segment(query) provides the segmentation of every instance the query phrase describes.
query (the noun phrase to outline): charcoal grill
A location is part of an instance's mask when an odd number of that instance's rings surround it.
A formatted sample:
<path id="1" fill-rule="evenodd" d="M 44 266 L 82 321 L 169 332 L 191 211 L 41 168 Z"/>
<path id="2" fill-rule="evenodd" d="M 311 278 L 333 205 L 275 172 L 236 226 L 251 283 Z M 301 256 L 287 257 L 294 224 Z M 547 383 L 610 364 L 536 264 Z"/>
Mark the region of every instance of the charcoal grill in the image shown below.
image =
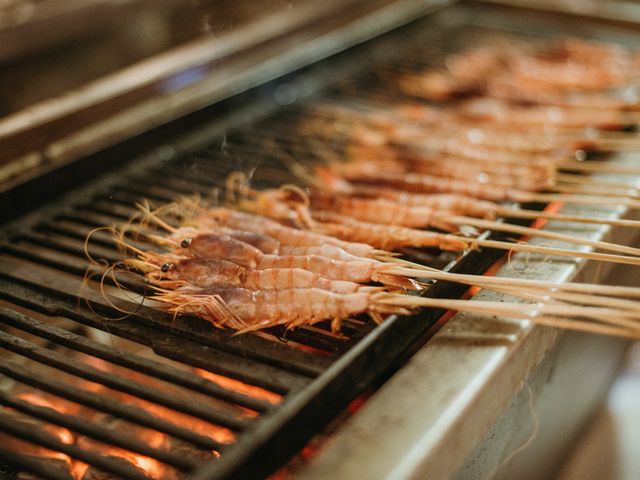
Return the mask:
<path id="1" fill-rule="evenodd" d="M 412 317 L 393 317 L 379 327 L 359 318 L 345 322 L 343 335 L 333 335 L 325 324 L 288 331 L 276 328 L 261 333 L 235 337 L 194 317 L 173 317 L 124 297 L 106 297 L 96 288 L 97 278 L 86 284 L 87 261 L 84 240 L 93 228 L 126 221 L 135 211 L 135 203 L 145 198 L 161 204 L 186 194 L 212 195 L 214 187 L 222 188 L 225 175 L 236 169 L 253 172 L 252 181 L 259 186 L 272 186 L 295 180 L 285 167 L 288 152 L 313 161 L 313 150 L 287 132 L 292 122 L 305 117 L 308 103 L 320 99 L 402 99 L 383 72 L 412 69 L 439 62 L 444 54 L 498 34 L 521 35 L 533 41 L 558 33 L 558 18 L 539 14 L 535 30 L 520 28 L 527 18 L 519 11 L 492 7 L 486 18 L 476 16 L 478 6 L 461 5 L 415 20 L 435 5 L 401 1 L 405 13 L 349 36 L 348 45 L 375 35 L 379 36 L 307 67 L 281 61 L 280 71 L 297 70 L 160 128 L 32 178 L 3 192 L 2 209 L 6 220 L 0 250 L 0 318 L 5 328 L 0 334 L 0 347 L 13 356 L 0 364 L 1 376 L 21 385 L 69 401 L 121 421 L 170 436 L 197 450 L 218 452 L 205 459 L 161 449 L 98 424 L 26 402 L 9 389 L 0 390 L 0 404 L 11 409 L 0 414 L 0 429 L 4 434 L 64 454 L 122 478 L 147 478 L 138 469 L 94 450 L 79 447 L 16 421 L 9 412 L 15 411 L 94 440 L 158 460 L 193 479 L 258 478 L 274 472 L 362 393 L 384 382 L 433 335 L 443 311 L 425 310 Z M 383 447 L 384 439 L 366 441 L 353 451 L 352 434 L 363 429 L 356 416 L 331 449 L 310 469 L 299 475 L 320 478 L 333 470 L 347 477 L 354 462 L 341 463 L 339 448 L 354 452 L 353 462 L 362 461 L 365 454 Z M 82 387 L 84 380 L 231 432 L 234 440 L 225 442 L 158 416 L 136 405 Z M 458 258 L 413 251 L 419 259 L 455 272 L 482 273 L 502 255 L 498 251 L 469 252 Z M 69 478 L 42 459 L 0 447 L 0 462 L 6 465 L 4 477 L 23 470 L 41 478 Z M 510 328 L 507 333 L 537 346 L 526 367 L 518 369 L 519 378 L 526 378 L 558 337 L 541 328 L 530 335 L 528 325 Z M 372 400 L 363 422 L 389 414 L 383 400 L 398 392 L 397 382 L 414 372 L 415 359 Z M 621 27 L 592 31 L 588 21 L 573 20 L 572 33 L 638 44 L 635 35 Z M 94 233 L 87 252 L 93 257 L 116 262 L 121 256 L 107 231 Z M 272 403 L 206 376 L 195 375 L 195 368 L 259 388 L 281 400 Z M 570 262 L 537 273 L 549 278 L 567 279 L 596 267 L 585 262 Z M 492 411 L 460 450 L 460 454 L 448 456 L 442 464 L 458 467 L 497 413 Z M 458 299 L 467 287 L 437 281 L 426 294 Z M 103 335 L 86 336 L 89 327 L 143 348 L 136 354 L 113 346 Z M 119 281 L 143 295 L 146 287 L 135 276 L 120 275 Z M 134 376 L 110 373 L 83 358 L 103 360 L 117 372 L 137 372 Z M 623 233 L 596 229 L 578 233 L 599 238 Z M 397 467 L 394 478 L 403 478 L 418 471 Z M 333 44 L 313 57 L 314 61 L 339 49 Z M 518 389 L 510 384 L 502 387 L 507 399 Z M 381 33 L 403 21 L 407 25 L 385 34 Z M 105 283 L 113 292 L 114 280 L 105 276 Z M 428 358 L 431 351 L 428 344 L 419 352 Z M 611 215 L 627 214 L 613 208 Z"/>

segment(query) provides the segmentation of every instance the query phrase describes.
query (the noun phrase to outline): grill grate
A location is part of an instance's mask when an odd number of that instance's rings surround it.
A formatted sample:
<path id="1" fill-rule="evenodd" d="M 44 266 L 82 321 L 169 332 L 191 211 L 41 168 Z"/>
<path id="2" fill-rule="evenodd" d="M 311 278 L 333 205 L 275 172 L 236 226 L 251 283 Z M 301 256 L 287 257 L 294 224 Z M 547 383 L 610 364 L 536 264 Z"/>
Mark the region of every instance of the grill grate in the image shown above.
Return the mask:
<path id="1" fill-rule="evenodd" d="M 152 458 L 198 480 L 227 477 L 248 478 L 270 474 L 371 383 L 392 371 L 404 355 L 427 337 L 430 328 L 443 312 L 426 310 L 411 318 L 393 318 L 378 327 L 360 318 L 344 322 L 342 335 L 333 334 L 326 323 L 285 332 L 282 328 L 236 337 L 194 317 L 175 317 L 139 304 L 135 299 L 123 295 L 106 297 L 97 289 L 98 279 L 87 281 L 86 238 L 92 229 L 129 220 L 141 198 L 162 204 L 188 193 L 209 196 L 232 169 L 255 172 L 251 180 L 258 186 L 272 186 L 296 180 L 285 168 L 287 154 L 313 161 L 319 159 L 312 143 L 291 135 L 292 125 L 309 114 L 304 105 L 288 107 L 252 125 L 228 132 L 199 151 L 141 161 L 103 181 L 72 193 L 69 198 L 32 216 L 22 227 L 8 231 L 0 249 L 0 348 L 12 356 L 0 363 L 0 374 L 23 388 L 17 392 L 0 388 L 0 404 L 13 410 L 0 411 L 0 433 L 55 451 L 126 479 L 148 478 L 140 469 L 89 448 L 82 448 L 16 420 L 15 413 L 71 431 L 77 435 Z M 444 27 L 457 10 L 450 10 L 367 45 L 362 62 L 367 63 L 375 50 L 396 55 L 393 47 L 404 46 L 402 58 L 379 63 L 325 90 L 322 98 L 343 101 L 359 100 L 406 101 L 393 87 L 394 74 L 436 64 L 448 53 L 476 41 L 490 41 L 501 34 L 493 24 L 472 28 L 462 20 Z M 26 401 L 18 393 L 26 388 L 131 425 L 158 432 L 189 445 L 190 456 L 115 432 L 106 426 Z M 0 460 L 13 470 L 26 471 L 45 479 L 69 479 L 68 474 L 23 450 L 19 454 L 1 447 Z M 450 254 L 419 257 L 454 271 L 483 272 L 501 255 L 499 251 L 469 252 L 452 263 Z M 94 231 L 88 250 L 92 257 L 118 262 L 120 254 L 108 231 Z M 135 354 L 116 347 L 103 337 L 89 337 L 81 333 L 87 327 L 136 345 L 141 351 Z M 428 295 L 459 298 L 467 287 L 439 282 L 430 287 Z M 219 437 L 156 413 L 156 407 L 215 429 Z M 144 296 L 146 287 L 136 276 L 121 274 L 117 281 Z M 116 294 L 114 278 L 104 277 L 105 290 Z M 74 328 L 61 328 L 55 323 L 60 317 L 72 322 Z M 523 28 L 517 32 L 534 40 L 542 36 Z M 525 22 L 511 12 L 512 25 Z"/>

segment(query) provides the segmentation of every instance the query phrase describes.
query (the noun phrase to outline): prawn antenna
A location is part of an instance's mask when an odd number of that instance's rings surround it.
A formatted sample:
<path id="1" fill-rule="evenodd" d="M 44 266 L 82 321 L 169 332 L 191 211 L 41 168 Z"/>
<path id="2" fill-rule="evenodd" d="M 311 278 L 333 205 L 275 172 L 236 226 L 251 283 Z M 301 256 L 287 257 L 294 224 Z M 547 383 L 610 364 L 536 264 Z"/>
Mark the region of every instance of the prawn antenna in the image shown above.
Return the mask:
<path id="1" fill-rule="evenodd" d="M 150 206 L 147 200 L 143 200 L 143 202 L 136 203 L 136 207 L 143 213 L 143 218 L 140 223 L 141 228 L 149 224 L 147 223 L 153 223 L 167 231 L 172 233 L 176 231 L 176 228 L 170 225 L 160 218 L 158 212 L 165 210 L 173 209 L 175 204 L 170 204 L 165 207 L 160 208 L 155 210 L 156 211 L 151 210 Z"/>
<path id="2" fill-rule="evenodd" d="M 238 204 L 239 202 L 238 198 L 243 199 L 248 199 L 251 191 L 249 184 L 249 177 L 244 172 L 236 170 L 230 173 L 225 182 L 225 198 L 227 203 L 231 205 Z"/>
<path id="3" fill-rule="evenodd" d="M 89 252 L 89 243 L 92 236 L 96 233 L 100 231 L 106 231 L 110 232 L 115 235 L 118 235 L 118 230 L 113 226 L 104 226 L 100 227 L 97 227 L 90 230 L 85 238 L 83 246 L 83 250 L 86 258 L 88 259 L 91 264 L 97 265 L 101 265 L 101 261 L 93 258 Z"/>
<path id="4" fill-rule="evenodd" d="M 280 144 L 272 140 L 269 143 L 273 149 L 277 151 L 278 155 L 274 157 L 286 167 L 288 171 L 301 181 L 306 184 L 317 188 L 321 186 L 319 181 L 311 172 L 311 171 L 289 152 L 284 149 Z"/>

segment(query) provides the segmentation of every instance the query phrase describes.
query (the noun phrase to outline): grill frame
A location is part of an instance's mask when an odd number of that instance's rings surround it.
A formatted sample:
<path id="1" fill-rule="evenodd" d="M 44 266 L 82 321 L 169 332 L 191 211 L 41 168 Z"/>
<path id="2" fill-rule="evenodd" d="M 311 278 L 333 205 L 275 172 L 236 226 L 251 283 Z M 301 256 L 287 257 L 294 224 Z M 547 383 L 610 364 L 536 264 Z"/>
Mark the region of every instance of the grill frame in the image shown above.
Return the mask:
<path id="1" fill-rule="evenodd" d="M 291 359 L 266 357 L 260 350 L 268 345 L 257 339 L 249 349 L 244 344 L 248 341 L 229 338 L 225 334 L 213 332 L 196 319 L 178 320 L 178 329 L 174 326 L 167 328 L 170 317 L 143 307 L 129 319 L 103 323 L 87 307 L 75 303 L 74 288 L 57 286 L 54 278 L 45 279 L 48 286 L 42 285 L 42 275 L 20 271 L 15 263 L 0 262 L 0 298 L 49 316 L 62 315 L 80 323 L 107 330 L 123 338 L 139 339 L 146 335 L 148 344 L 160 355 L 177 360 L 184 359 L 185 352 L 189 352 L 188 364 L 218 372 L 221 367 L 212 360 L 216 351 L 219 358 L 228 355 L 227 364 L 236 353 L 251 350 L 250 359 L 254 364 L 266 359 L 269 367 L 262 371 L 264 382 L 261 386 L 289 394 L 282 406 L 266 411 L 251 433 L 227 449 L 221 459 L 194 473 L 194 478 L 200 480 L 216 478 L 248 478 L 266 475 L 275 469 L 368 386 L 396 370 L 409 352 L 431 335 L 431 326 L 444 312 L 436 310 L 405 318 L 394 317 L 347 346 L 344 353 L 330 362 L 307 355 L 298 355 L 309 362 L 295 368 L 287 380 L 272 380 L 276 370 L 291 367 Z M 63 218 L 81 220 L 71 206 L 84 203 L 89 197 L 109 196 L 110 189 L 126 180 L 131 183 L 138 176 L 159 167 L 164 171 L 170 163 L 193 154 L 193 150 L 201 150 L 202 146 L 199 138 L 185 149 L 177 141 L 169 150 L 165 145 L 144 158 L 131 161 L 130 165 L 94 183 L 70 193 L 66 198 L 10 225 L 4 231 L 5 240 L 2 251 L 40 261 L 49 266 L 40 270 L 46 271 L 53 265 L 70 270 L 78 277 L 79 262 L 69 262 L 69 253 L 77 252 L 77 241 L 57 243 L 58 250 L 68 253 L 47 256 L 41 245 L 61 239 L 52 235 L 30 233 L 42 220 Z M 452 271 L 479 272 L 490 266 L 502 253 L 493 251 L 467 253 L 457 263 L 449 266 Z M 459 297 L 467 288 L 437 281 L 428 291 L 429 295 Z M 226 131 L 234 124 L 228 117 L 209 127 L 195 137 L 210 137 L 213 131 Z M 24 249 L 15 249 L 14 239 L 22 237 L 40 248 L 30 254 Z M 114 310 L 94 296 L 93 309 L 102 314 L 114 314 Z M 229 376 L 250 381 L 253 385 L 261 382 L 254 374 L 250 379 L 241 371 L 228 371 Z M 286 79 L 286 83 L 304 80 L 304 73 Z M 162 186 L 148 192 L 162 197 L 166 189 Z M 17 376 L 21 371 L 1 366 L 0 370 Z M 122 218 L 125 212 L 113 207 L 113 218 Z M 109 212 L 101 203 L 95 210 L 106 216 Z M 294 340 L 303 340 L 304 333 L 292 333 Z M 136 186 L 130 186 L 127 195 L 137 195 Z M 212 385 L 200 382 L 207 391 L 212 392 Z M 120 409 L 118 415 L 132 415 Z M 166 338 L 166 332 L 172 332 L 173 338 Z M 106 462 L 108 468 L 118 468 Z M 248 116 L 239 115 L 245 122 Z M 120 199 L 126 204 L 126 195 Z M 222 448 L 208 443 L 209 447 Z M 93 214 L 93 221 L 100 218 Z M 255 104 L 248 110 L 256 110 Z"/>

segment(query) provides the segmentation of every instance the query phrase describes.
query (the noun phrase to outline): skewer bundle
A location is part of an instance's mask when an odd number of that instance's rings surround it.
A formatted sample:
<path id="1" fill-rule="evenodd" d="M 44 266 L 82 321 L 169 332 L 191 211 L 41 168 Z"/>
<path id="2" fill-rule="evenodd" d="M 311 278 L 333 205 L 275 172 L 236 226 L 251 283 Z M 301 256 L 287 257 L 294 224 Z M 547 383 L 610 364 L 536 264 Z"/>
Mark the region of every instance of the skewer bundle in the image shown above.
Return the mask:
<path id="1" fill-rule="evenodd" d="M 640 338 L 640 302 L 634 299 L 640 295 L 636 289 L 570 283 L 559 285 L 542 282 L 459 275 L 435 270 L 400 259 L 396 255 L 363 242 L 354 242 L 288 225 L 284 218 L 279 222 L 267 217 L 228 207 L 206 208 L 185 203 L 153 212 L 143 205 L 143 220 L 135 227 L 130 224 L 122 228 L 117 238 L 124 250 L 133 256 L 123 261 L 124 265 L 145 275 L 155 290 L 153 298 L 162 307 L 175 314 L 194 314 L 221 328 L 230 328 L 242 333 L 282 325 L 289 329 L 330 319 L 333 331 L 339 330 L 343 318 L 366 313 L 378 323 L 391 314 L 407 315 L 421 307 L 447 308 L 478 313 L 491 313 L 511 318 L 528 318 L 537 323 L 630 338 Z M 426 279 L 443 279 L 506 293 L 528 303 L 480 302 L 424 298 L 412 294 L 422 289 Z M 127 238 L 132 234 L 156 245 L 149 248 L 140 248 Z"/>
<path id="2" fill-rule="evenodd" d="M 613 110 L 637 111 L 640 105 L 639 100 L 628 87 L 633 84 L 640 70 L 638 53 L 618 46 L 575 39 L 564 39 L 543 45 L 537 45 L 514 42 L 496 42 L 450 56 L 445 61 L 446 68 L 428 70 L 421 72 L 403 75 L 398 82 L 400 89 L 409 94 L 435 100 L 448 100 L 470 95 L 483 94 L 515 102 Z"/>
<path id="3" fill-rule="evenodd" d="M 400 79 L 399 87 L 417 97 L 440 101 L 474 95 L 470 99 L 450 105 L 403 104 L 316 105 L 300 130 L 303 139 L 312 142 L 325 162 L 311 173 L 293 159 L 286 161 L 293 172 L 306 183 L 307 190 L 288 186 L 277 190 L 255 191 L 242 182 L 229 182 L 229 207 L 206 208 L 185 202 L 153 212 L 143 206 L 143 222 L 133 230 L 157 246 L 142 250 L 126 240 L 133 227 L 127 226 L 117 238 L 130 257 L 124 264 L 143 273 L 156 289 L 154 299 L 171 312 L 195 314 L 221 328 L 231 328 L 241 333 L 281 325 L 288 329 L 329 319 L 335 331 L 347 316 L 366 313 L 379 323 L 389 314 L 408 314 L 420 307 L 435 307 L 529 319 L 540 324 L 633 338 L 640 337 L 638 289 L 584 284 L 557 284 L 446 273 L 402 260 L 393 250 L 409 246 L 458 251 L 486 247 L 640 265 L 640 249 L 611 243 L 593 241 L 494 221 L 497 217 L 542 219 L 639 227 L 640 222 L 565 215 L 525 210 L 502 205 L 503 201 L 554 201 L 622 205 L 640 209 L 637 190 L 615 182 L 596 184 L 588 178 L 562 171 L 622 171 L 618 167 L 599 162 L 579 163 L 586 152 L 630 150 L 640 145 L 640 140 L 622 131 L 637 122 L 638 103 L 609 90 L 623 88 L 640 70 L 640 62 L 634 53 L 594 44 L 601 61 L 616 66 L 609 74 L 593 75 L 600 67 L 588 58 L 586 45 L 568 40 L 539 51 L 526 47 L 471 51 L 447 62 L 448 71 L 431 71 Z M 424 298 L 411 293 L 421 290 L 425 279 L 441 279 L 501 292 L 517 298 L 517 302 L 486 302 Z M 607 254 L 490 240 L 456 234 L 464 226 L 548 238 L 601 249 Z M 480 71 L 499 66 L 504 72 L 494 77 L 469 75 L 469 65 Z M 593 74 L 591 80 L 576 81 L 563 70 Z M 526 81 L 536 95 L 526 94 L 517 86 Z M 343 149 L 328 148 L 338 138 L 344 142 Z M 625 172 L 640 173 L 640 169 L 625 167 Z"/>

